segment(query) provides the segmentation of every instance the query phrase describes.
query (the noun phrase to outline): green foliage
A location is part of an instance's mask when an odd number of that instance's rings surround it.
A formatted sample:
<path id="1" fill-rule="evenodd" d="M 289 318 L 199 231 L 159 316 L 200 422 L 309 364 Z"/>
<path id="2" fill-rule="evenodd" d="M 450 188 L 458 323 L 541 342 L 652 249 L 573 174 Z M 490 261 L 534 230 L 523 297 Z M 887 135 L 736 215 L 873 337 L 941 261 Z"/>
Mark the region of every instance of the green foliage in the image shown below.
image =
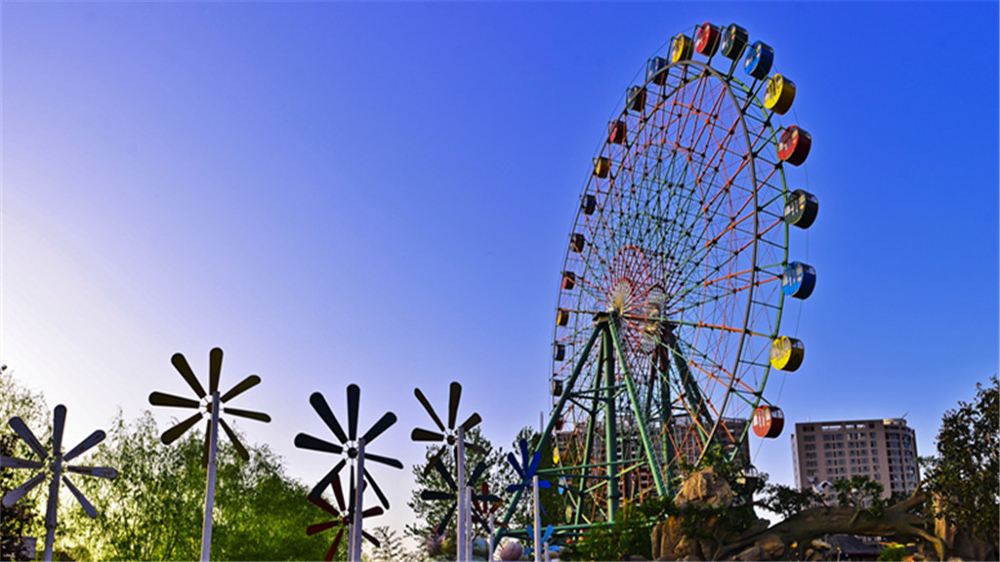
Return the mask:
<path id="1" fill-rule="evenodd" d="M 763 489 L 762 498 L 757 502 L 761 507 L 787 518 L 795 515 L 810 507 L 822 504 L 822 497 L 811 489 L 802 490 L 785 485 L 777 484 L 769 484 Z"/>
<path id="2" fill-rule="evenodd" d="M 877 558 L 878 561 L 903 561 L 909 556 L 909 552 L 904 545 L 896 543 L 888 543 L 879 554 Z"/>
<path id="3" fill-rule="evenodd" d="M 42 396 L 20 385 L 13 377 L 13 373 L 4 367 L 0 371 L 0 444 L 0 454 L 25 459 L 36 459 L 30 449 L 7 425 L 7 420 L 14 416 L 20 416 L 42 442 L 46 442 L 51 432 L 50 412 Z M 44 513 L 43 502 L 46 486 L 40 485 L 10 508 L 0 506 L 0 559 L 7 560 L 20 559 L 21 537 L 40 537 L 44 532 L 40 514 Z M 0 497 L 9 491 L 20 486 L 34 474 L 30 470 L 0 470 Z"/>
<path id="4" fill-rule="evenodd" d="M 858 475 L 848 478 L 833 481 L 833 487 L 838 505 L 853 507 L 860 510 L 865 510 L 878 518 L 884 511 L 886 504 L 882 497 L 884 487 L 881 483 L 866 476 Z"/>
<path id="5" fill-rule="evenodd" d="M 98 519 L 90 520 L 70 501 L 63 502 L 66 513 L 59 516 L 65 529 L 59 532 L 57 542 L 74 560 L 96 559 L 164 560 L 195 559 L 199 556 L 206 474 L 202 464 L 203 431 L 191 431 L 181 440 L 165 447 L 159 440 L 159 429 L 147 411 L 141 418 L 128 425 L 119 414 L 108 433 L 108 439 L 87 458 L 89 464 L 113 466 L 119 470 L 119 477 L 113 482 L 90 478 L 76 479 L 81 488 L 98 508 Z M 217 560 L 281 560 L 320 559 L 325 552 L 332 537 L 323 535 L 306 537 L 305 528 L 310 524 L 328 519 L 326 514 L 306 501 L 307 487 L 284 474 L 279 457 L 265 446 L 249 446 L 250 462 L 239 460 L 228 441 L 221 439 L 218 460 L 218 478 L 214 517 L 212 557 Z"/>
<path id="6" fill-rule="evenodd" d="M 619 511 L 615 521 L 611 525 L 590 529 L 580 541 L 565 549 L 560 558 L 564 560 L 624 560 L 633 555 L 648 556 L 652 550 L 651 529 L 653 524 L 665 518 L 667 514 L 673 510 L 668 498 L 651 498 L 639 503 L 626 503 Z"/>
<path id="7" fill-rule="evenodd" d="M 408 505 L 413 511 L 416 517 L 416 522 L 405 527 L 405 534 L 413 538 L 422 546 L 435 531 L 435 527 L 440 523 L 451 504 L 445 501 L 426 501 L 420 498 L 420 493 L 425 490 L 451 491 L 444 479 L 433 468 L 427 469 L 431 460 L 438 452 L 440 445 L 428 446 L 425 456 L 425 462 L 414 466 L 413 471 L 415 483 Z M 485 450 L 485 454 L 466 448 L 466 468 L 470 473 L 482 459 L 487 463 L 487 469 L 481 482 L 485 481 L 493 493 L 498 492 L 505 481 L 501 474 L 505 463 L 502 459 L 502 451 L 496 449 L 478 428 L 474 428 L 466 436 L 466 441 Z M 453 455 L 445 453 L 441 458 L 446 468 L 453 477 L 455 476 L 455 460 Z M 453 537 L 457 518 L 453 515 L 444 533 L 446 537 Z M 445 540 L 445 553 L 454 552 L 454 542 Z"/>
<path id="8" fill-rule="evenodd" d="M 937 515 L 999 548 L 1000 532 L 1000 493 L 997 486 L 1000 469 L 1000 403 L 997 376 L 992 376 L 987 387 L 978 383 L 975 401 L 971 403 L 959 402 L 958 407 L 945 413 L 937 438 L 937 456 L 924 459 L 924 485 L 931 494 L 940 499 Z"/>
<path id="9" fill-rule="evenodd" d="M 372 529 L 371 534 L 379 541 L 380 545 L 376 547 L 372 545 L 366 545 L 370 547 L 367 559 L 373 562 L 394 562 L 402 560 L 410 560 L 414 558 L 414 555 L 405 549 L 402 539 L 396 531 L 386 526 L 379 526 Z"/>

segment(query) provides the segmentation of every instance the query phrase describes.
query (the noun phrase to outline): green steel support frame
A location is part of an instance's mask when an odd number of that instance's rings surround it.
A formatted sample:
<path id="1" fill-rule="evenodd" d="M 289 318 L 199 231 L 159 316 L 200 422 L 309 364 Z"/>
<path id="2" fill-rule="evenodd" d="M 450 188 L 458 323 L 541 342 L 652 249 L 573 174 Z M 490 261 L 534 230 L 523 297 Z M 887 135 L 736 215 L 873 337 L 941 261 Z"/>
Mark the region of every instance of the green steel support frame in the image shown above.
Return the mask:
<path id="1" fill-rule="evenodd" d="M 619 486 L 618 479 L 623 463 L 618 457 L 617 401 L 624 396 L 632 410 L 642 449 L 640 462 L 624 469 L 629 471 L 644 467 L 649 471 L 657 496 L 665 496 L 670 493 L 669 478 L 665 479 L 658 451 L 654 448 L 646 417 L 650 409 L 643 402 L 629 368 L 619 335 L 618 318 L 614 313 L 595 314 L 593 331 L 549 416 L 540 440 L 532 447 L 532 454 L 544 449 L 569 400 L 573 397 L 589 397 L 591 406 L 586 431 L 582 463 L 574 466 L 566 466 L 540 471 L 554 476 L 561 475 L 580 480 L 575 488 L 576 504 L 572 524 L 554 526 L 555 532 L 574 533 L 592 526 L 597 522 L 587 521 L 583 513 L 587 496 L 588 480 L 606 480 L 607 502 L 604 523 L 612 523 L 619 507 Z M 598 427 L 597 417 L 603 409 L 604 460 L 591 463 L 594 441 Z M 591 363 L 594 370 L 594 385 L 590 388 L 576 390 L 580 380 L 599 340 L 597 361 Z M 661 391 L 658 400 L 669 399 L 669 370 L 662 364 L 658 374 Z M 509 524 L 521 497 L 520 489 L 511 496 L 500 526 Z M 669 424 L 671 404 L 667 401 L 660 404 L 661 418 Z M 518 530 L 501 529 L 497 531 L 497 537 L 513 534 L 520 534 Z M 663 454 L 669 455 L 672 450 L 667 437 Z M 664 465 L 670 462 L 671 456 L 664 457 Z"/>

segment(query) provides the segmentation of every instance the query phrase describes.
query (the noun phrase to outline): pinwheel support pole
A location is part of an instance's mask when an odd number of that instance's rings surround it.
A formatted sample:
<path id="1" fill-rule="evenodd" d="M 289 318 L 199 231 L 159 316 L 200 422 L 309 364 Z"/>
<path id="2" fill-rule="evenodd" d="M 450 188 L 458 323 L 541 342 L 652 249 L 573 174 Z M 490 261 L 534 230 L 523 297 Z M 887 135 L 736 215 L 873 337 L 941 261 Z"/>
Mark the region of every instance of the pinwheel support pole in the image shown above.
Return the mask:
<path id="1" fill-rule="evenodd" d="M 495 526 L 495 514 L 491 511 L 488 517 L 488 521 L 489 533 L 487 539 L 487 560 L 492 561 L 494 557 L 495 546 L 494 542 Z"/>
<path id="2" fill-rule="evenodd" d="M 213 514 L 215 490 L 216 486 L 217 455 L 219 418 L 221 407 L 219 391 L 212 392 L 211 428 L 209 439 L 209 449 L 207 473 L 207 485 L 205 499 L 205 509 L 203 525 L 201 561 L 206 562 L 210 560 L 213 523 Z"/>
<path id="3" fill-rule="evenodd" d="M 58 495 L 61 477 L 62 477 L 62 455 L 57 453 L 51 466 L 53 471 L 50 486 L 45 519 L 46 534 L 43 557 L 44 562 L 51 562 L 53 559 L 53 552 L 55 533 L 57 521 Z"/>
<path id="4" fill-rule="evenodd" d="M 465 430 L 460 425 L 456 431 L 456 451 L 457 481 L 460 487 L 457 496 L 457 518 L 456 529 L 457 533 L 456 542 L 456 553 L 458 562 L 463 562 L 469 560 L 466 551 L 466 547 L 468 531 L 466 524 L 467 517 L 466 516 L 467 507 L 465 501 L 466 476 L 465 472 Z"/>
<path id="5" fill-rule="evenodd" d="M 358 478 L 355 488 L 354 509 L 350 528 L 349 543 L 350 550 L 348 554 L 348 560 L 351 562 L 361 562 L 362 558 L 363 528 L 362 518 L 363 506 L 363 497 L 366 484 L 364 477 L 365 443 L 364 438 L 357 439 L 357 457 L 355 461 Z"/>
<path id="6" fill-rule="evenodd" d="M 471 508 L 472 494 L 472 488 L 469 486 L 463 486 L 463 494 L 466 507 L 466 519 L 465 523 L 467 531 L 465 546 L 467 558 L 471 561 L 473 558 L 473 547 L 472 549 L 474 530 L 472 524 Z"/>
<path id="7" fill-rule="evenodd" d="M 533 500 L 533 516 L 534 520 L 533 529 L 533 553 L 535 562 L 541 562 L 541 530 L 540 507 L 539 477 L 536 473 L 532 478 Z"/>

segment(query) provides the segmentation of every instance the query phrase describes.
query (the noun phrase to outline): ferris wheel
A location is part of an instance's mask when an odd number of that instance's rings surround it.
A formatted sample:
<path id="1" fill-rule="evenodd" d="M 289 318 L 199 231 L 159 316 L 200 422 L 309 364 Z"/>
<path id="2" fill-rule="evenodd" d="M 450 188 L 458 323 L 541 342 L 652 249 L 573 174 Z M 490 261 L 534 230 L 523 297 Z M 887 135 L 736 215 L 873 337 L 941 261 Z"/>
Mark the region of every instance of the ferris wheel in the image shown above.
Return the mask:
<path id="1" fill-rule="evenodd" d="M 804 362 L 804 343 L 780 330 L 785 298 L 806 299 L 816 286 L 816 269 L 789 254 L 790 231 L 809 228 L 818 213 L 818 198 L 799 187 L 804 178 L 798 170 L 810 153 L 812 137 L 804 128 L 780 123 L 796 101 L 796 85 L 789 77 L 773 72 L 775 51 L 763 41 L 751 41 L 747 30 L 734 23 L 724 27 L 706 23 L 673 37 L 666 49 L 647 60 L 643 82 L 630 86 L 593 161 L 568 242 L 555 315 L 551 387 L 554 405 L 544 436 L 557 451 L 554 468 L 570 490 L 564 529 L 578 529 L 612 519 L 621 501 L 670 494 L 671 481 L 681 466 L 697 466 L 715 446 L 732 462 L 747 460 L 749 435 L 772 439 L 782 432 L 783 414 L 764 392 L 775 370 L 794 372 Z"/>

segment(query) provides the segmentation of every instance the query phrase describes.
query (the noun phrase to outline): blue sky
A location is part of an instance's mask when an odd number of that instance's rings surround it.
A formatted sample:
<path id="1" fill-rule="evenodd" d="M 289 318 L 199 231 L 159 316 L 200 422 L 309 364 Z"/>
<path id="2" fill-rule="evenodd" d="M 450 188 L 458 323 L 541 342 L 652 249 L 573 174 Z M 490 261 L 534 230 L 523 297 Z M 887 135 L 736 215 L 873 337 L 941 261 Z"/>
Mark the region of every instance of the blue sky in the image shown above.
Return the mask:
<path id="1" fill-rule="evenodd" d="M 819 221 L 807 234 L 794 234 L 790 256 L 816 265 L 820 281 L 812 298 L 786 315 L 786 328 L 807 342 L 807 362 L 797 373 L 775 377 L 768 393 L 793 421 L 908 415 L 923 453 L 929 453 L 941 414 L 998 369 L 998 16 L 996 3 L 480 4 L 32 4 L 2 4 L 3 185 L 0 355 L 22 381 L 70 408 L 69 440 L 109 421 L 119 407 L 136 416 L 151 389 L 185 392 L 168 359 L 181 350 L 203 371 L 210 346 L 225 348 L 224 384 L 258 371 L 265 381 L 239 404 L 272 412 L 274 424 L 240 424 L 252 439 L 273 445 L 296 476 L 313 481 L 326 471 L 326 458 L 292 448 L 293 434 L 322 427 L 306 403 L 309 392 L 322 389 L 339 409 L 347 382 L 361 383 L 363 421 L 394 409 L 403 421 L 374 447 L 414 462 L 422 451 L 408 442 L 409 428 L 426 422 L 411 392 L 419 384 L 440 404 L 453 377 L 467 386 L 463 408 L 481 411 L 488 436 L 505 445 L 546 406 L 552 318 L 561 261 L 580 189 L 608 118 L 645 60 L 675 33 L 705 20 L 740 23 L 776 49 L 775 68 L 795 80 L 799 90 L 792 118 L 812 133 L 815 144 L 804 174 L 822 203 Z M 789 434 L 755 448 L 758 465 L 778 481 L 792 482 Z M 408 518 L 405 485 L 390 491 L 396 525 Z"/>

